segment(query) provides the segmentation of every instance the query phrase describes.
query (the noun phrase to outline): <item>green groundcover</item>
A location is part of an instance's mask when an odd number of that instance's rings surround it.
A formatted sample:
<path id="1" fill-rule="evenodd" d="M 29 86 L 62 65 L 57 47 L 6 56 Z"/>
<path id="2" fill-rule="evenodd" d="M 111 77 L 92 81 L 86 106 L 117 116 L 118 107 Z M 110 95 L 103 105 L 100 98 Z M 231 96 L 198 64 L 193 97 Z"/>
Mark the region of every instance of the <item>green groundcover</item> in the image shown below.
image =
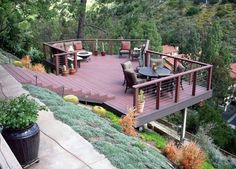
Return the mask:
<path id="1" fill-rule="evenodd" d="M 115 167 L 122 169 L 171 169 L 170 162 L 156 149 L 147 145 L 140 140 L 136 138 L 128 136 L 122 133 L 112 126 L 110 122 L 100 117 L 94 113 L 87 109 L 64 101 L 59 95 L 46 89 L 30 85 L 27 85 L 23 87 L 31 93 L 31 95 L 39 99 L 54 113 L 54 117 L 70 126 L 78 133 L 90 142 L 98 151 L 106 156 Z"/>

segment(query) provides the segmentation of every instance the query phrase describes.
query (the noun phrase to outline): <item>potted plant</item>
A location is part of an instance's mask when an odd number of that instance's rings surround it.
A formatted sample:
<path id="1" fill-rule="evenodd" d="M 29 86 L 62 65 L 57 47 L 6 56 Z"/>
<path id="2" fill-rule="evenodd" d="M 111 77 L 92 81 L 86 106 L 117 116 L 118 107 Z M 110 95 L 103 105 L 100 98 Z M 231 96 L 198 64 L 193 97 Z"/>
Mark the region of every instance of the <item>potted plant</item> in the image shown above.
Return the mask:
<path id="1" fill-rule="evenodd" d="M 62 74 L 62 76 L 67 76 L 69 73 L 69 71 L 65 65 L 63 65 Z"/>
<path id="2" fill-rule="evenodd" d="M 38 111 L 44 108 L 40 106 L 33 100 L 28 98 L 28 95 L 22 95 L 13 99 L 5 100 L 0 100 L 0 107 L 1 105 L 0 114 L 0 124 L 3 128 L 2 135 L 8 144 L 15 156 L 19 162 L 23 167 L 34 163 L 38 161 L 38 153 L 39 145 L 40 131 L 38 126 L 36 122 L 38 115 Z"/>
<path id="3" fill-rule="evenodd" d="M 93 55 L 96 56 L 98 55 L 98 39 L 96 39 L 95 47 L 95 51 L 93 51 Z"/>
<path id="4" fill-rule="evenodd" d="M 145 101 L 144 91 L 142 90 L 141 89 L 138 96 L 138 100 L 137 111 L 139 113 L 143 113 Z"/>
<path id="5" fill-rule="evenodd" d="M 102 48 L 101 55 L 104 56 L 106 55 L 104 48 L 104 43 L 102 41 Z"/>
<path id="6" fill-rule="evenodd" d="M 71 67 L 69 71 L 70 75 L 72 75 L 76 73 L 76 69 L 74 69 L 74 65 L 72 64 L 71 63 Z"/>

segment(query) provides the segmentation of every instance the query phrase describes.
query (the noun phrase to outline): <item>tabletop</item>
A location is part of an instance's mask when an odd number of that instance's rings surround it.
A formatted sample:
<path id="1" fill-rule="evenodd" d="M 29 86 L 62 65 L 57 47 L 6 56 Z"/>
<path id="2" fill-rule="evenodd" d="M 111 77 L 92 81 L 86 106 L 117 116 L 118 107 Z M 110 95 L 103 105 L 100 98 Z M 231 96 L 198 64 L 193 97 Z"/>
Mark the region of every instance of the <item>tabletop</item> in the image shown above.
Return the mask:
<path id="1" fill-rule="evenodd" d="M 167 76 L 171 75 L 171 71 L 168 69 L 163 67 L 159 67 L 155 70 L 157 71 L 153 71 L 151 67 L 141 67 L 140 69 L 139 67 L 138 73 L 142 75 L 146 76 L 150 78 L 158 78 L 160 77 Z"/>

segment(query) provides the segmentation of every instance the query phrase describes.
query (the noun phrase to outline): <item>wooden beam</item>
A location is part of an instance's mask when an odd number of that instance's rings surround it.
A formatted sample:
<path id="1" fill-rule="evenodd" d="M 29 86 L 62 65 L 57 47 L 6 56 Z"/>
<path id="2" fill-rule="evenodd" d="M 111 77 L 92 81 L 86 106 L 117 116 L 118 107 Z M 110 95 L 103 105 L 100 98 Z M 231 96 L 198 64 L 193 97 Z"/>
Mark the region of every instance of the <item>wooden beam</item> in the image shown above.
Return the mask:
<path id="1" fill-rule="evenodd" d="M 195 96 L 196 95 L 196 91 L 197 77 L 197 72 L 194 72 L 193 75 L 193 81 L 192 92 L 192 96 Z"/>
<path id="2" fill-rule="evenodd" d="M 190 99 L 178 102 L 178 103 L 173 104 L 170 106 L 162 108 L 161 109 L 161 106 L 159 110 L 156 110 L 147 114 L 143 114 L 138 116 L 136 119 L 135 128 L 136 126 L 136 128 L 152 121 L 154 121 L 161 118 L 179 111 L 187 107 L 189 107 L 200 102 L 201 100 L 205 100 L 211 97 L 212 97 L 212 90 L 209 90 L 202 94 L 197 96 L 194 96 Z"/>

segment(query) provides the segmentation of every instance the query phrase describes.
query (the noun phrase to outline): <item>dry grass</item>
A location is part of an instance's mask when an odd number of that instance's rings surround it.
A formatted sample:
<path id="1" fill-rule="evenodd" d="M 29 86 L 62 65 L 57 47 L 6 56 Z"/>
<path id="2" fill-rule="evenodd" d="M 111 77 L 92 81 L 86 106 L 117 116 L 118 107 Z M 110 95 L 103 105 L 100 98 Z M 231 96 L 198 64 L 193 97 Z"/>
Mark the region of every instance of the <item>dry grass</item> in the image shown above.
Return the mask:
<path id="1" fill-rule="evenodd" d="M 123 132 L 127 134 L 128 135 L 132 136 L 136 136 L 137 134 L 137 133 L 134 127 L 135 119 L 135 108 L 129 108 L 128 111 L 127 115 L 122 118 L 120 122 Z"/>
<path id="2" fill-rule="evenodd" d="M 36 65 L 32 66 L 31 70 L 35 72 L 41 72 L 41 73 L 45 72 L 45 69 L 43 65 L 41 64 L 34 64 Z"/>
<path id="3" fill-rule="evenodd" d="M 180 165 L 185 169 L 200 169 L 203 164 L 205 161 L 205 154 L 199 147 L 195 142 L 188 142 L 179 147 L 178 149 L 174 141 L 170 141 L 163 150 L 163 152 L 167 157 L 169 159 L 175 163 L 175 164 Z"/>
<path id="4" fill-rule="evenodd" d="M 26 56 L 28 55 L 24 56 L 23 56 L 21 60 L 20 60 L 23 66 L 27 68 L 30 68 L 31 64 L 31 60 L 30 56 Z"/>
<path id="5" fill-rule="evenodd" d="M 182 154 L 181 164 L 184 168 L 185 169 L 197 169 L 201 168 L 201 167 L 205 160 L 205 154 L 195 142 L 189 142 L 185 144 L 180 148 L 180 150 Z"/>

